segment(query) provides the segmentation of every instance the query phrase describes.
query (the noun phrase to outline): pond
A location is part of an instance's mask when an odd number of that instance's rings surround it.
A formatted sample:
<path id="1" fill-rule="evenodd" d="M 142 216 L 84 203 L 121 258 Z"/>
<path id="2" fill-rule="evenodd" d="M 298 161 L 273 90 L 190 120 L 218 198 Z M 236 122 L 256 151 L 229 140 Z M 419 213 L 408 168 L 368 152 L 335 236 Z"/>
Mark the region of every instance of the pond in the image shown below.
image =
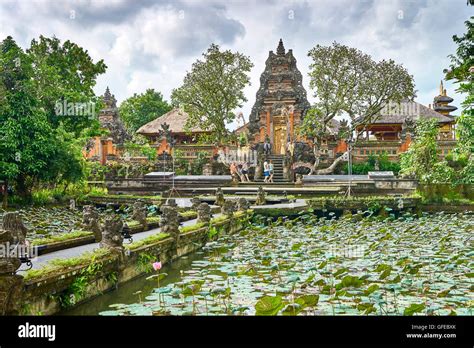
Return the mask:
<path id="1" fill-rule="evenodd" d="M 218 241 L 208 243 L 201 253 L 196 253 L 168 267 L 132 282 L 106 295 L 106 299 L 84 304 L 69 314 L 132 315 L 407 315 L 473 315 L 473 264 L 474 248 L 472 237 L 474 226 L 474 214 L 446 214 L 440 213 L 418 217 L 407 214 L 397 217 L 364 217 L 360 215 L 326 218 L 319 218 L 313 215 L 302 215 L 292 220 L 281 218 L 275 221 L 255 219 L 251 227 L 237 234 L 219 237 Z"/>

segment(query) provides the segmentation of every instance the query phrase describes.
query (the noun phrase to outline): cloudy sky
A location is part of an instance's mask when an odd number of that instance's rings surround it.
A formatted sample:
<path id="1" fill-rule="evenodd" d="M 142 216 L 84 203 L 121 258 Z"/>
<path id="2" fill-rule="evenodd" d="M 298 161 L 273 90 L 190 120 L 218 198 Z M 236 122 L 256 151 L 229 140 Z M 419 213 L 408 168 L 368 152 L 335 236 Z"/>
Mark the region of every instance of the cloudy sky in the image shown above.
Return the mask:
<path id="1" fill-rule="evenodd" d="M 171 1 L 151 0 L 86 0 L 64 1 L 0 0 L 0 40 L 10 34 L 24 48 L 41 34 L 75 42 L 88 50 L 94 60 L 103 59 L 108 67 L 107 72 L 99 77 L 96 92 L 101 95 L 108 85 L 119 102 L 136 93 L 144 92 L 148 87 L 160 90 L 168 100 L 172 89 L 180 85 L 185 73 L 212 42 L 230 49 L 239 51 L 249 56 L 255 65 L 251 73 L 251 85 L 246 89 L 247 103 L 242 107 L 246 120 L 254 102 L 264 64 L 270 50 L 275 51 L 279 38 L 283 39 L 286 48 L 293 48 L 311 102 L 312 96 L 308 86 L 308 50 L 317 44 L 328 45 L 335 41 L 360 49 L 378 60 L 391 58 L 402 64 L 414 75 L 419 102 L 428 105 L 438 93 L 439 83 L 443 76 L 442 70 L 450 64 L 447 55 L 456 51 L 451 35 L 465 33 L 464 21 L 474 14 L 473 7 L 466 6 L 466 0 L 313 0 L 309 1 L 243 0 L 230 1 L 194 0 Z M 459 107 L 461 97 L 454 92 L 455 86 L 446 82 L 448 94 L 456 99 L 453 104 Z"/>

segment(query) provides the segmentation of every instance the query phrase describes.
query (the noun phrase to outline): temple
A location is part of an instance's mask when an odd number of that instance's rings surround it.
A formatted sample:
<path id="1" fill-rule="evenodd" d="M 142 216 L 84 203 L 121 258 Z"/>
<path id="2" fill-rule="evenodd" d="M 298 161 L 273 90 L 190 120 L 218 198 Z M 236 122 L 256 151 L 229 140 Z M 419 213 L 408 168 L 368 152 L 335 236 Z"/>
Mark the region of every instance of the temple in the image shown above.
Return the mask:
<path id="1" fill-rule="evenodd" d="M 110 93 L 109 87 L 107 87 L 105 93 L 102 97 L 104 107 L 100 112 L 98 117 L 101 129 L 106 133 L 102 136 L 98 136 L 90 139 L 84 151 L 85 157 L 90 160 L 100 161 L 101 164 L 105 164 L 109 160 L 113 160 L 121 156 L 123 152 L 123 146 L 125 142 L 131 139 L 131 135 L 128 134 L 120 117 L 115 97 L 114 95 Z"/>
<path id="2" fill-rule="evenodd" d="M 151 146 L 156 148 L 158 156 L 164 153 L 172 154 L 172 146 L 177 149 L 183 152 L 183 158 L 193 159 L 197 157 L 198 152 L 206 151 L 209 155 L 213 153 L 213 146 L 204 144 L 198 145 L 201 136 L 209 135 L 212 132 L 201 129 L 197 126 L 186 128 L 187 121 L 189 116 L 185 111 L 179 108 L 175 108 L 165 114 L 160 116 L 139 128 L 136 133 L 144 136 L 148 139 Z"/>
<path id="3" fill-rule="evenodd" d="M 298 139 L 298 134 L 297 129 L 310 106 L 307 97 L 306 91 L 302 84 L 302 75 L 296 65 L 296 60 L 291 49 L 286 52 L 282 40 L 280 39 L 276 52 L 270 51 L 266 64 L 265 69 L 260 78 L 260 87 L 256 95 L 256 100 L 251 111 L 248 128 L 251 141 L 258 143 L 263 143 L 267 137 L 272 145 L 272 150 L 274 154 L 282 155 L 286 153 L 286 144 L 290 141 Z"/>
<path id="4" fill-rule="evenodd" d="M 440 87 L 440 94 L 434 98 L 433 109 L 430 104 L 428 107 L 416 102 L 406 101 L 384 108 L 380 114 L 374 117 L 374 121 L 370 124 L 357 126 L 356 129 L 361 134 L 353 152 L 354 161 L 359 162 L 366 161 L 368 156 L 386 154 L 391 161 L 398 161 L 400 154 L 408 150 L 409 146 L 414 135 L 414 127 L 417 120 L 424 119 L 435 119 L 439 126 L 439 132 L 437 140 L 438 144 L 440 157 L 446 156 L 456 146 L 455 117 L 449 114 L 457 108 L 448 104 L 454 100 L 447 96 L 442 81 Z"/>
<path id="5" fill-rule="evenodd" d="M 268 142 L 271 146 L 270 153 L 265 152 L 265 160 L 271 159 L 277 168 L 275 176 L 276 181 L 291 181 L 295 173 L 305 174 L 316 161 L 312 142 L 299 134 L 299 128 L 310 106 L 293 51 L 285 49 L 282 39 L 280 39 L 276 51 L 269 51 L 264 70 L 260 77 L 260 84 L 247 124 L 242 113 L 237 116 L 239 126 L 235 131 L 239 140 L 225 146 L 241 153 L 253 149 L 262 155 L 264 142 Z M 354 128 L 359 135 L 352 153 L 354 162 L 365 162 L 371 156 L 386 155 L 390 161 L 398 161 L 400 154 L 407 151 L 414 135 L 414 127 L 417 119 L 435 119 L 439 125 L 438 145 L 441 157 L 447 155 L 456 146 L 455 117 L 450 114 L 456 107 L 449 105 L 453 100 L 447 94 L 441 81 L 439 94 L 428 107 L 413 101 L 404 101 L 400 103 L 389 103 L 373 120 L 370 124 L 360 124 Z M 185 128 L 189 115 L 180 108 L 176 108 L 137 129 L 137 134 L 145 136 L 156 150 L 158 155 L 172 155 L 175 150 L 179 150 L 180 157 L 191 161 L 205 154 L 209 158 L 216 154 L 219 150 L 215 145 L 206 143 L 205 139 L 212 132 L 198 127 Z M 100 126 L 108 131 L 108 135 L 94 138 L 87 151 L 87 157 L 98 160 L 102 163 L 120 156 L 124 141 L 130 138 L 120 119 L 115 99 L 108 87 L 103 97 L 105 107 L 99 114 Z M 340 156 L 347 151 L 346 138 L 350 128 L 349 121 L 332 119 L 329 125 L 326 138 L 321 140 L 317 169 L 327 168 Z M 264 159 L 260 156 L 258 168 Z"/>

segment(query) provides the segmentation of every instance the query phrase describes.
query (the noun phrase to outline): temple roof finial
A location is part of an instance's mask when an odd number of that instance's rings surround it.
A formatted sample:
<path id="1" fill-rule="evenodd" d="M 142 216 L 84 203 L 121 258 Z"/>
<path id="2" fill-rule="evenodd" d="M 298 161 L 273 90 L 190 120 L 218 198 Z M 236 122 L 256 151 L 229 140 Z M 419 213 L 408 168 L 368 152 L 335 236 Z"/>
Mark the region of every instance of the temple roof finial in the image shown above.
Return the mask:
<path id="1" fill-rule="evenodd" d="M 439 96 L 440 94 L 442 97 L 444 89 L 443 83 L 442 79 L 440 82 L 440 88 L 439 86 L 440 90 Z"/>
<path id="2" fill-rule="evenodd" d="M 285 54 L 285 50 L 282 39 L 280 37 L 279 43 L 277 49 L 277 54 L 279 55 L 283 55 Z"/>

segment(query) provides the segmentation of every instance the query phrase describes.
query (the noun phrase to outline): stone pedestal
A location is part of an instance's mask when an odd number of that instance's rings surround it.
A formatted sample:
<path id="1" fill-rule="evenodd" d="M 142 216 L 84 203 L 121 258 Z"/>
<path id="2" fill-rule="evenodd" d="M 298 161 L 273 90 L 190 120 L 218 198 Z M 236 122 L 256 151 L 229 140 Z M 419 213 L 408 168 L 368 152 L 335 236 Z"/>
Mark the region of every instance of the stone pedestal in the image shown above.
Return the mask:
<path id="1" fill-rule="evenodd" d="M 143 200 L 139 199 L 133 205 L 133 210 L 132 217 L 131 215 L 132 220 L 138 221 L 139 223 L 142 227 L 144 231 L 148 230 L 147 216 L 148 212 L 147 206 Z"/>
<path id="2" fill-rule="evenodd" d="M 83 220 L 81 226 L 85 231 L 89 231 L 93 232 L 96 242 L 100 242 L 102 239 L 102 230 L 100 226 L 99 219 L 99 215 L 95 207 L 90 205 L 83 206 Z"/>

